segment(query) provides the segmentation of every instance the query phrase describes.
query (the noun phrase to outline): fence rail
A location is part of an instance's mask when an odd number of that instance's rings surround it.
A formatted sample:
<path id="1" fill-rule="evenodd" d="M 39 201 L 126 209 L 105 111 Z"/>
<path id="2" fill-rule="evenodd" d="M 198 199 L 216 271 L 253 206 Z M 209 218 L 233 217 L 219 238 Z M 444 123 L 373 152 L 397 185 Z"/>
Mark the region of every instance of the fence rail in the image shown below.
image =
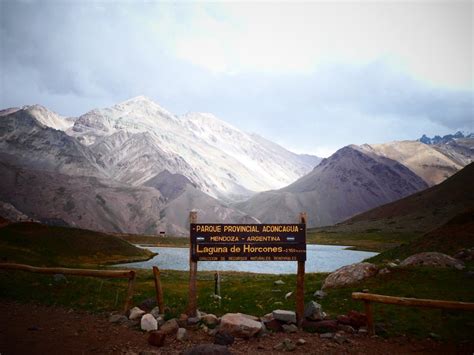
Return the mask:
<path id="1" fill-rule="evenodd" d="M 44 274 L 59 274 L 79 276 L 83 276 L 105 278 L 124 278 L 128 279 L 128 284 L 127 295 L 124 307 L 124 312 L 127 312 L 130 308 L 132 301 L 136 276 L 136 272 L 132 270 L 105 270 L 83 269 L 66 268 L 56 267 L 37 267 L 25 264 L 7 263 L 0 263 L 0 269 L 17 270 L 25 271 Z"/>
<path id="2" fill-rule="evenodd" d="M 474 311 L 474 303 L 441 300 L 423 299 L 400 297 L 366 293 L 355 292 L 351 294 L 353 299 L 363 301 L 365 305 L 365 311 L 367 318 L 368 333 L 372 335 L 375 334 L 374 321 L 373 322 L 372 302 L 378 303 L 398 305 L 406 306 L 434 308 L 440 309 L 461 310 Z"/>

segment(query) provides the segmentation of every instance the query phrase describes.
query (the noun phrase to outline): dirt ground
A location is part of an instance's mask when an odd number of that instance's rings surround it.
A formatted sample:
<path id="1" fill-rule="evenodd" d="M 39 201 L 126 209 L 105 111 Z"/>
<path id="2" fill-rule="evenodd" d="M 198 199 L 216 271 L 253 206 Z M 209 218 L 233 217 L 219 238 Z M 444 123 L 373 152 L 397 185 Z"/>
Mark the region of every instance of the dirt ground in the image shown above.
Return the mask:
<path id="1" fill-rule="evenodd" d="M 32 304 L 20 304 L 12 302 L 0 302 L 0 354 L 121 354 L 138 354 L 142 351 L 151 351 L 160 354 L 179 354 L 196 344 L 212 343 L 214 339 L 201 330 L 189 331 L 189 340 L 185 342 L 178 342 L 174 336 L 167 336 L 164 348 L 158 348 L 148 345 L 146 334 L 123 325 L 111 324 L 106 315 L 98 315 L 55 307 Z M 279 333 L 252 340 L 238 340 L 228 349 L 235 354 L 252 354 L 256 353 L 279 354 L 272 348 L 286 337 L 296 341 L 302 337 L 307 343 L 298 347 L 293 353 L 300 354 L 421 354 L 474 354 L 474 341 L 467 344 L 456 344 L 442 343 L 431 340 L 411 340 L 407 338 L 384 339 L 376 337 L 348 335 L 349 342 L 341 345 L 330 339 L 322 339 L 316 334 L 300 332 L 292 334 Z"/>

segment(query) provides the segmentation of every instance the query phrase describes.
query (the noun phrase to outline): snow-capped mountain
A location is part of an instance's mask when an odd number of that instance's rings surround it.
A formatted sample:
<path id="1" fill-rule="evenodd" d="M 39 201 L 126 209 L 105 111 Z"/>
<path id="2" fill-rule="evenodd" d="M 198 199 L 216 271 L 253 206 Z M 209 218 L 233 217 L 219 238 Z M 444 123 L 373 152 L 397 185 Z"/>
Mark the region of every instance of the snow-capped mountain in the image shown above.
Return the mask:
<path id="1" fill-rule="evenodd" d="M 174 115 L 146 97 L 139 96 L 109 108 L 93 110 L 77 118 L 72 127 L 66 130 L 67 134 L 74 137 L 84 145 L 99 153 L 99 159 L 108 166 L 112 178 L 134 185 L 139 185 L 165 169 L 186 176 L 204 192 L 212 196 L 226 200 L 240 199 L 248 196 L 255 192 L 284 187 L 312 169 L 317 161 L 316 157 L 311 161 L 294 154 L 275 144 L 279 149 L 271 149 L 259 139 L 238 129 L 210 114 L 198 113 L 190 113 L 180 117 Z"/>

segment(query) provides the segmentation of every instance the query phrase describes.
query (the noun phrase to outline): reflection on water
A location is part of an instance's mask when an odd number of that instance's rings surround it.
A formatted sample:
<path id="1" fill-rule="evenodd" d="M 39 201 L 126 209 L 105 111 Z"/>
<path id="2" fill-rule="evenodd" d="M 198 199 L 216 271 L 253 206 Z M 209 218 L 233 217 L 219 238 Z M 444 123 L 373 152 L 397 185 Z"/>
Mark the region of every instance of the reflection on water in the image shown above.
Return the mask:
<path id="1" fill-rule="evenodd" d="M 346 246 L 307 245 L 307 259 L 305 267 L 306 272 L 331 272 L 343 266 L 359 262 L 367 258 L 377 255 L 377 253 L 371 252 L 348 250 Z M 198 269 L 205 271 L 229 271 L 248 272 L 272 274 L 295 274 L 297 262 L 292 261 L 202 261 L 198 263 Z M 116 265 L 121 267 L 140 268 L 144 268 L 148 269 L 157 266 L 161 269 L 178 270 L 186 271 L 189 270 L 189 248 L 143 247 L 159 254 L 146 262 L 138 262 Z"/>

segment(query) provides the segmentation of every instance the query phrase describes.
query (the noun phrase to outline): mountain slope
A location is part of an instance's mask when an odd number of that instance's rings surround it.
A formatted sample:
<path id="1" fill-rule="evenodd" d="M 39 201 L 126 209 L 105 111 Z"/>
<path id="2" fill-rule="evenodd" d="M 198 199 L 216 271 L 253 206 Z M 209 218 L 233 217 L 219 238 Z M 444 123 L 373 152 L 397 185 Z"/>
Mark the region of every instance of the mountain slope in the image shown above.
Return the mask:
<path id="1" fill-rule="evenodd" d="M 0 149 L 1 161 L 12 161 L 16 164 L 31 168 L 58 172 L 73 175 L 106 177 L 107 173 L 104 166 L 97 160 L 94 154 L 89 148 L 82 145 L 75 139 L 60 131 L 46 126 L 39 121 L 29 109 L 21 109 L 0 117 Z"/>
<path id="2" fill-rule="evenodd" d="M 456 158 L 455 154 L 448 156 L 435 146 L 428 145 L 417 141 L 400 141 L 382 144 L 366 145 L 361 146 L 362 149 L 399 162 L 407 167 L 420 177 L 430 186 L 436 185 L 444 180 L 458 171 L 465 165 Z"/>
<path id="3" fill-rule="evenodd" d="M 426 188 L 427 184 L 419 177 L 403 165 L 395 161 L 366 151 L 356 146 L 346 146 L 335 153 L 329 158 L 324 160 L 310 173 L 283 189 L 261 193 L 244 202 L 234 205 L 238 208 L 266 223 L 293 223 L 299 212 L 307 211 L 309 227 L 327 225 L 339 222 L 351 216 L 374 207 L 400 198 Z"/>
<path id="4" fill-rule="evenodd" d="M 137 185 L 166 169 L 186 176 L 204 192 L 222 199 L 239 199 L 249 195 L 254 191 L 261 191 L 285 186 L 311 170 L 313 166 L 309 159 L 290 153 L 281 147 L 269 149 L 269 144 L 262 144 L 256 139 L 210 114 L 193 113 L 177 117 L 145 97 L 137 97 L 109 108 L 93 110 L 79 117 L 67 132 L 85 145 L 94 149 L 105 144 L 119 146 L 112 141 L 124 138 L 117 135 L 119 131 L 130 135 L 147 133 L 148 146 L 159 147 L 164 160 L 182 158 L 181 162 L 175 166 L 157 163 L 155 168 L 149 169 L 146 165 L 153 165 L 145 159 L 129 167 L 126 174 L 117 176 L 121 181 Z M 125 148 L 119 150 L 124 160 L 135 161 L 137 157 L 136 153 Z M 110 159 L 112 170 L 116 170 L 119 165 L 114 163 L 114 159 Z M 282 152 L 286 152 L 288 159 L 282 157 Z"/>
<path id="5" fill-rule="evenodd" d="M 472 163 L 442 183 L 425 190 L 402 199 L 379 207 L 358 215 L 342 223 L 334 228 L 341 229 L 345 228 L 353 231 L 362 230 L 369 228 L 376 228 L 382 230 L 396 230 L 401 231 L 405 230 L 410 231 L 416 230 L 426 232 L 442 225 L 458 215 L 464 213 L 466 210 L 474 208 L 474 186 L 471 181 L 474 181 L 474 163 Z"/>

